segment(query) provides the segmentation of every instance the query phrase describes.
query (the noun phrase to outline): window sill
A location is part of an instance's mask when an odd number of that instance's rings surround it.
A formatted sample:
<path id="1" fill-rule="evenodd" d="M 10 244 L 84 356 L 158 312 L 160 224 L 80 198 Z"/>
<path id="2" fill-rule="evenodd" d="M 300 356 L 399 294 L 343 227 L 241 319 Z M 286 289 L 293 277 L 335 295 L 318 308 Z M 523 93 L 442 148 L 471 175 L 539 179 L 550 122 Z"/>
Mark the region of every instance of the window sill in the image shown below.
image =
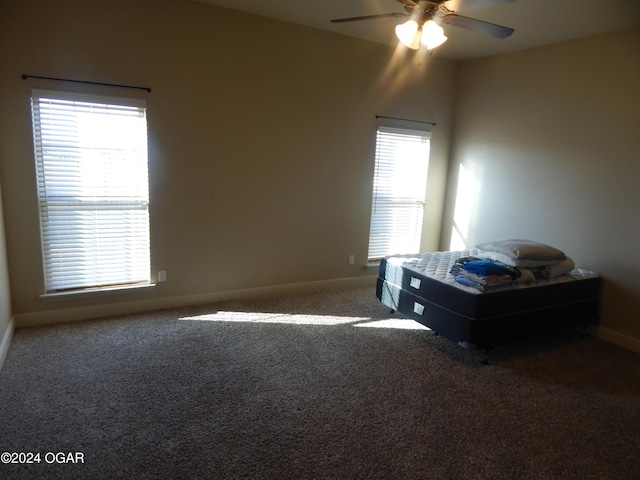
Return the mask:
<path id="1" fill-rule="evenodd" d="M 54 300 L 69 299 L 81 297 L 95 297 L 113 295 L 118 294 L 137 293 L 141 291 L 151 290 L 157 284 L 153 283 L 146 284 L 130 285 L 125 286 L 98 288 L 94 288 L 61 292 L 40 294 L 40 298 L 43 300 Z"/>

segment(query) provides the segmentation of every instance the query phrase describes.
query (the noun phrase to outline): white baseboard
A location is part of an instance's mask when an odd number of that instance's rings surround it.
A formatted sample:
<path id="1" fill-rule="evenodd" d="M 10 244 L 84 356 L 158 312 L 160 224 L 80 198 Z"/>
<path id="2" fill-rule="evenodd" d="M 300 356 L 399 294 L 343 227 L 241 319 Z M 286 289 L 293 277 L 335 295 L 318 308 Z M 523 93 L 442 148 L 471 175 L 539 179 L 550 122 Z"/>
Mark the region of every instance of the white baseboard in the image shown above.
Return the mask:
<path id="1" fill-rule="evenodd" d="M 3 363 L 9 348 L 14 329 L 14 319 L 11 317 L 9 322 L 8 327 L 5 331 L 0 342 L 0 370 L 2 369 Z"/>
<path id="2" fill-rule="evenodd" d="M 624 348 L 640 354 L 640 339 L 626 335 L 604 327 L 598 327 L 596 331 L 596 337 Z"/>
<path id="3" fill-rule="evenodd" d="M 15 315 L 15 328 L 31 327 L 49 324 L 81 320 L 170 308 L 204 304 L 228 300 L 252 298 L 335 289 L 340 289 L 362 287 L 370 287 L 375 288 L 376 276 L 364 276 L 299 283 L 278 285 L 193 295 L 143 300 L 124 302 L 109 304 L 52 310 Z"/>

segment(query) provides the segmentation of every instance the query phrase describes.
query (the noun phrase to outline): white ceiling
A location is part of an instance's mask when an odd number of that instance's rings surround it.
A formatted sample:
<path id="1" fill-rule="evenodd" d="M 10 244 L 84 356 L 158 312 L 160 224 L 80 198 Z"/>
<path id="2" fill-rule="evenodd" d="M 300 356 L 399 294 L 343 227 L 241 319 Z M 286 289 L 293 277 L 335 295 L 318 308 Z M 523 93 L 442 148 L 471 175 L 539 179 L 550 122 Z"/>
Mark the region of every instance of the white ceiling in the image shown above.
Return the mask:
<path id="1" fill-rule="evenodd" d="M 500 40 L 453 26 L 445 26 L 445 33 L 450 39 L 443 45 L 433 50 L 433 55 L 456 60 L 477 58 L 520 50 L 578 38 L 640 26 L 640 0 L 518 0 L 514 3 L 464 11 L 463 15 L 516 29 L 511 37 Z M 386 44 L 397 45 L 394 29 L 397 24 L 404 22 L 406 18 L 384 18 L 344 23 L 330 23 L 331 19 L 398 12 L 404 12 L 402 5 L 395 0 L 195 0 L 205 3 L 329 31 Z M 445 5 L 454 11 L 457 0 L 451 0 Z"/>

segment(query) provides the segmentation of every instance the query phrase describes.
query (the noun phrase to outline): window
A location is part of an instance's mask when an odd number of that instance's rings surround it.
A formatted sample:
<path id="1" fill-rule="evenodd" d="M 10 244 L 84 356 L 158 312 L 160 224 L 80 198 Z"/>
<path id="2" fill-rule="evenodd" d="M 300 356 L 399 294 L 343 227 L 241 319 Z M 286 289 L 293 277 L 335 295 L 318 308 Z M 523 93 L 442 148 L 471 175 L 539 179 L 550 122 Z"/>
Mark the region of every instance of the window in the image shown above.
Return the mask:
<path id="1" fill-rule="evenodd" d="M 380 126 L 377 133 L 372 209 L 368 256 L 370 262 L 374 262 L 389 254 L 398 253 L 416 253 L 420 251 L 420 245 L 425 201 L 430 145 L 430 132 Z"/>
<path id="2" fill-rule="evenodd" d="M 150 284 L 150 259 L 146 106 L 144 101 L 137 100 L 63 94 L 57 92 L 33 91 L 32 102 L 34 141 L 45 278 L 45 290 L 47 294 L 90 289 L 99 289 Z"/>

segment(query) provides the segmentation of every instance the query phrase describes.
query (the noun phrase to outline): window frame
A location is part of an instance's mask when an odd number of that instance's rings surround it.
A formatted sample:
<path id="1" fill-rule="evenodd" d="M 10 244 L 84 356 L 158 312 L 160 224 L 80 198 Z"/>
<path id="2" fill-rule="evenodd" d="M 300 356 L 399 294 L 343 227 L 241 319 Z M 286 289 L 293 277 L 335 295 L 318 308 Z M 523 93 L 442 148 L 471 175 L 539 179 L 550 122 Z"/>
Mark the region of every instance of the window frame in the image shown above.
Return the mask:
<path id="1" fill-rule="evenodd" d="M 32 128 L 40 226 L 40 240 L 43 268 L 43 298 L 78 294 L 120 291 L 151 286 L 151 260 L 147 107 L 144 99 L 36 89 L 31 90 Z M 86 126 L 97 121 L 105 122 L 104 131 Z"/>
<path id="2" fill-rule="evenodd" d="M 367 265 L 376 266 L 386 255 L 404 253 L 419 253 L 425 213 L 430 150 L 431 150 L 431 129 L 398 119 L 388 120 L 379 121 L 376 130 L 376 140 L 375 159 L 367 260 Z M 416 142 L 422 143 L 424 151 L 420 153 L 424 158 L 415 157 L 403 166 L 397 149 L 393 153 L 388 149 L 393 148 L 393 136 L 406 137 L 409 144 Z M 389 220 L 393 217 L 400 218 L 402 209 L 407 214 L 415 216 L 411 231 L 413 248 L 394 250 L 393 244 L 405 244 L 410 243 L 397 240 L 400 236 L 393 233 L 402 223 L 406 228 L 407 222 Z M 412 163 L 418 167 L 419 175 L 408 173 L 407 166 Z M 413 193 L 407 195 L 398 193 L 406 184 Z M 385 215 L 379 210 L 387 207 L 386 219 L 381 218 Z M 388 238 L 381 240 L 383 235 Z"/>

